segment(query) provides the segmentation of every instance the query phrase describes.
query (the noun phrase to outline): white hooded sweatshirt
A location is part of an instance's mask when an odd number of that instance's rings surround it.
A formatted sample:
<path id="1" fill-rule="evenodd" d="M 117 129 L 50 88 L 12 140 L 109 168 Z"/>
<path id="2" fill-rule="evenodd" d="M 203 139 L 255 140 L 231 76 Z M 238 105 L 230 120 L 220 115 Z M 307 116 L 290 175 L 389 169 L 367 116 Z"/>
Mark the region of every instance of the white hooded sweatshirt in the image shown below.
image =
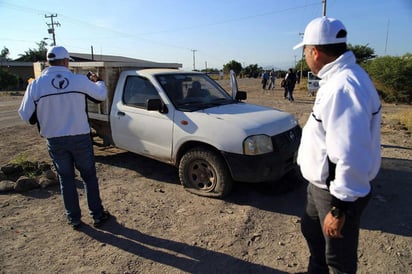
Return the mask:
<path id="1" fill-rule="evenodd" d="M 318 75 L 321 79 L 313 110 L 303 130 L 301 143 L 299 148 L 297 160 L 303 175 L 309 182 L 320 188 L 327 189 L 326 180 L 329 174 L 328 156 L 332 163 L 336 164 L 335 177 L 330 183 L 329 190 L 334 197 L 345 202 L 352 202 L 367 195 L 370 191 L 370 181 L 375 178 L 380 168 L 381 158 L 380 142 L 381 104 L 376 89 L 366 72 L 357 64 L 353 53 L 349 50 L 333 62 L 326 65 L 319 71 Z"/>

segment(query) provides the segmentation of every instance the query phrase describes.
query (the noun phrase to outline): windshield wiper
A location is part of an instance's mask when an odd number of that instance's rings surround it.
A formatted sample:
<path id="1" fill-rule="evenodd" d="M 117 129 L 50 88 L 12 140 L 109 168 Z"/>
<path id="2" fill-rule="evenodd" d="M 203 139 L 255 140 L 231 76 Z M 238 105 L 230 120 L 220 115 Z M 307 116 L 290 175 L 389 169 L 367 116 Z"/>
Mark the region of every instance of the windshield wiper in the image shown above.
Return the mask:
<path id="1" fill-rule="evenodd" d="M 209 104 L 217 106 L 222 105 L 233 103 L 233 100 L 225 98 L 217 98 L 219 99 L 215 99 L 207 104 L 211 105 Z"/>

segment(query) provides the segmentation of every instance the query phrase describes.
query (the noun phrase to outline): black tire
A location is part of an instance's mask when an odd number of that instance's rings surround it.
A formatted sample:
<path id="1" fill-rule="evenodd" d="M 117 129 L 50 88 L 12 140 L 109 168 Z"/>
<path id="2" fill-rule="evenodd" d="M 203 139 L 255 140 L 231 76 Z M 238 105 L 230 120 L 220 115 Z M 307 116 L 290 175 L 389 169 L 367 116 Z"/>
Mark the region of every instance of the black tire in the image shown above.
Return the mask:
<path id="1" fill-rule="evenodd" d="M 203 148 L 196 148 L 188 151 L 182 158 L 179 164 L 179 175 L 180 181 L 185 190 L 194 194 L 201 196 L 217 198 L 225 197 L 232 190 L 233 184 L 233 180 L 221 155 L 214 151 Z"/>

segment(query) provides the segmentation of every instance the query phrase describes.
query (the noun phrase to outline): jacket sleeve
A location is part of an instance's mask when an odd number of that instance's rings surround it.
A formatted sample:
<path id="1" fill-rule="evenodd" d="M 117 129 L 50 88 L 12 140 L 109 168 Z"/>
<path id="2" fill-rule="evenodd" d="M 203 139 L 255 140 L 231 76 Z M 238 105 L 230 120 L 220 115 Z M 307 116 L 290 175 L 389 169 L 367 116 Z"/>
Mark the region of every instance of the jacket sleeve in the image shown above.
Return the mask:
<path id="1" fill-rule="evenodd" d="M 81 86 L 81 90 L 89 97 L 93 100 L 93 99 L 99 101 L 103 101 L 106 99 L 107 95 L 107 88 L 104 82 L 105 81 L 100 81 L 94 82 L 90 81 L 86 76 L 82 75 L 78 75 L 78 80 Z"/>
<path id="2" fill-rule="evenodd" d="M 32 81 L 28 86 L 23 97 L 21 104 L 18 110 L 19 115 L 23 121 L 29 122 L 33 124 L 30 120 L 35 112 L 36 108 L 33 97 L 32 97 L 35 87 Z"/>

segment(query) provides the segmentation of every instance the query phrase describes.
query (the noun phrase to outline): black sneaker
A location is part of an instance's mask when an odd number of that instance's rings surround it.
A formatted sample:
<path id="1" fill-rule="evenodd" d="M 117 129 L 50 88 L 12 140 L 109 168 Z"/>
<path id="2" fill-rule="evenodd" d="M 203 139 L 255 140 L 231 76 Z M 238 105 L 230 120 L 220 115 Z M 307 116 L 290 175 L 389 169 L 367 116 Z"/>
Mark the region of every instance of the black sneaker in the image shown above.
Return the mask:
<path id="1" fill-rule="evenodd" d="M 94 224 L 93 222 L 94 227 L 99 227 L 105 223 L 110 217 L 110 213 L 107 211 L 103 211 L 101 217 L 94 219 Z"/>
<path id="2" fill-rule="evenodd" d="M 81 226 L 81 222 L 80 220 L 76 221 L 75 221 L 71 220 L 73 221 L 68 221 L 68 224 L 71 225 L 74 230 L 76 230 L 80 228 Z"/>

